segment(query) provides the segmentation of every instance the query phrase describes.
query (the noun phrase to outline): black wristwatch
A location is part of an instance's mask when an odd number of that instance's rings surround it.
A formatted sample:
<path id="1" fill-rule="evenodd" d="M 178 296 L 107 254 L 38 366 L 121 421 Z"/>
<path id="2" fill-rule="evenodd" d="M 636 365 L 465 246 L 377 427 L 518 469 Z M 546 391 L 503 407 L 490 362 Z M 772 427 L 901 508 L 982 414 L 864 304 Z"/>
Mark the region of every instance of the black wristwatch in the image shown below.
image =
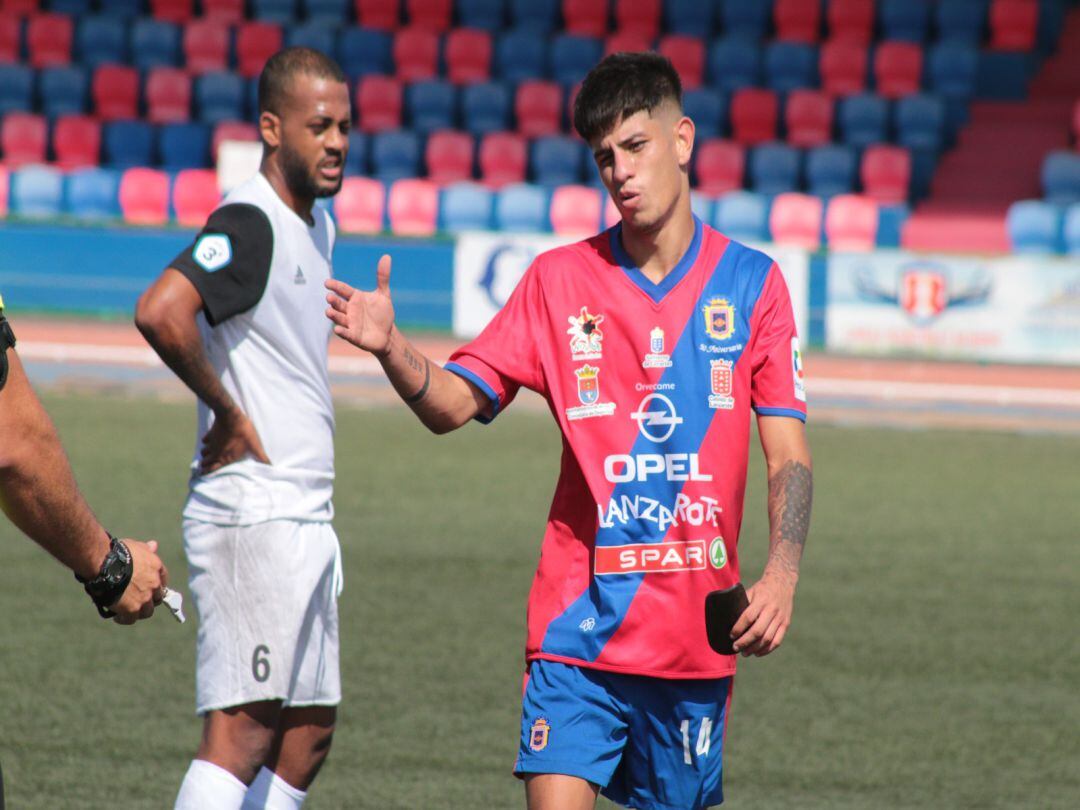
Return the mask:
<path id="1" fill-rule="evenodd" d="M 2 390 L 7 380 L 8 370 L 8 362 L 7 353 L 8 349 L 16 347 L 16 338 L 8 322 L 3 315 L 2 301 L 0 303 L 0 390 Z"/>
<path id="2" fill-rule="evenodd" d="M 126 545 L 110 533 L 110 550 L 102 563 L 99 573 L 94 579 L 86 580 L 75 574 L 76 579 L 83 584 L 86 592 L 90 597 L 102 618 L 113 618 L 116 614 L 108 608 L 117 602 L 123 594 L 131 580 L 133 569 L 132 555 Z"/>

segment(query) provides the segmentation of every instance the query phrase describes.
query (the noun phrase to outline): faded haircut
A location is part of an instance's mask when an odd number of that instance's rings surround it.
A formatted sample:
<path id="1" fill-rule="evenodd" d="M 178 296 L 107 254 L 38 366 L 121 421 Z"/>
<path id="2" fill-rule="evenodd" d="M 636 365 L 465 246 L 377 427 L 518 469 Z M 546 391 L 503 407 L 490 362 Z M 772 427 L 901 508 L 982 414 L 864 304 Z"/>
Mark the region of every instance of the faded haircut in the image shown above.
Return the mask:
<path id="1" fill-rule="evenodd" d="M 279 116 L 293 76 L 300 73 L 344 83 L 347 77 L 335 61 L 321 52 L 305 47 L 290 47 L 275 53 L 266 63 L 260 75 L 258 89 L 258 102 L 260 114 L 266 110 Z"/>
<path id="2" fill-rule="evenodd" d="M 682 87 L 678 74 L 668 58 L 653 52 L 619 52 L 608 55 L 589 72 L 575 101 L 573 113 L 573 124 L 580 136 L 588 143 L 608 133 L 621 120 L 643 110 L 651 113 L 667 101 L 673 101 L 681 110 L 682 100 Z"/>

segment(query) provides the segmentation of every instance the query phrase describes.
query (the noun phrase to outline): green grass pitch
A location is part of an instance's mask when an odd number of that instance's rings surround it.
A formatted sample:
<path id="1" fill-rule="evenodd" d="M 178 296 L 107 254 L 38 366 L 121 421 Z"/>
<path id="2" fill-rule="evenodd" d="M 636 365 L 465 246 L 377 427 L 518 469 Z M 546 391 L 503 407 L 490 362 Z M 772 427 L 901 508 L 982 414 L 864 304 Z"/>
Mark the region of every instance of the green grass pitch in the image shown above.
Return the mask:
<path id="1" fill-rule="evenodd" d="M 816 472 L 814 519 L 792 631 L 780 653 L 741 666 L 725 755 L 728 805 L 734 808 L 1072 808 L 1078 806 L 1080 697 L 1080 438 L 996 434 L 882 431 L 811 426 Z M 474 425 L 447 437 L 430 437 L 404 409 L 339 411 L 336 527 L 344 545 L 347 587 L 341 600 L 344 698 L 334 750 L 306 805 L 311 808 L 436 808 L 488 810 L 523 807 L 521 786 L 510 775 L 517 737 L 525 603 L 557 468 L 559 441 L 548 415 L 511 412 L 486 429 Z M 100 621 L 71 576 L 0 520 L 4 565 L 0 580 L 0 754 L 11 808 L 168 808 L 197 743 L 200 724 L 193 714 L 193 620 L 181 628 L 165 615 L 131 629 Z M 81 483 L 100 517 L 114 532 L 159 539 L 176 584 L 186 581 L 178 524 L 194 430 L 193 406 L 99 396 L 48 397 Z M 763 466 L 754 446 L 741 549 L 746 580 L 760 572 L 766 545 Z"/>

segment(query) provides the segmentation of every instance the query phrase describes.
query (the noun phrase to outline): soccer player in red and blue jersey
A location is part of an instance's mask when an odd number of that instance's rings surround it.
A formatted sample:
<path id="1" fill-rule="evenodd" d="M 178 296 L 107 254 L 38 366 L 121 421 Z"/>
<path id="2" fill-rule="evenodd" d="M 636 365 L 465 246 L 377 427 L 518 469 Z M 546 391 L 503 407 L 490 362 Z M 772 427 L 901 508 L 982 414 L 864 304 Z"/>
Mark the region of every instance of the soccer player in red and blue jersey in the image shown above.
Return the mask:
<path id="1" fill-rule="evenodd" d="M 780 646 L 790 622 L 801 553 L 808 533 L 812 480 L 804 427 L 806 409 L 798 342 L 788 290 L 773 260 L 716 232 L 691 214 L 689 178 L 695 126 L 681 111 L 681 83 L 667 58 L 642 53 L 610 55 L 588 74 L 575 104 L 574 125 L 592 149 L 602 179 L 621 214 L 621 223 L 596 237 L 539 255 L 501 311 L 474 341 L 457 351 L 444 369 L 433 365 L 394 327 L 389 256 L 379 261 L 377 289 L 367 293 L 330 280 L 327 312 L 338 335 L 376 355 L 398 392 L 428 428 L 441 434 L 474 418 L 487 423 L 509 405 L 522 385 L 545 397 L 564 437 L 562 465 L 528 606 L 527 672 L 516 773 L 524 779 L 529 810 L 589 810 L 599 793 L 638 810 L 695 810 L 722 802 L 722 750 L 736 656 L 715 653 L 706 640 L 705 595 L 739 582 L 738 546 L 753 410 L 769 473 L 769 557 L 762 577 L 746 591 L 750 601 L 731 631 L 736 652 L 764 656 Z"/>

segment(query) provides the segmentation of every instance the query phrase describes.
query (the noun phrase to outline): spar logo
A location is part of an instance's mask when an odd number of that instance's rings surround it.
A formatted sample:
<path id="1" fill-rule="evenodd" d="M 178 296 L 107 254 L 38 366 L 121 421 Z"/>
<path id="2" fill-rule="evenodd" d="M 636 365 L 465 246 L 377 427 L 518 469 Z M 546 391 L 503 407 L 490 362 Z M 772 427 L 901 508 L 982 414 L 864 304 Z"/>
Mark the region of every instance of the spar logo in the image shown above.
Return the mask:
<path id="1" fill-rule="evenodd" d="M 704 539 L 690 541 L 637 544 L 616 546 L 596 546 L 595 551 L 594 569 L 596 576 L 605 575 L 639 573 L 664 573 L 706 569 L 706 551 Z"/>
<path id="2" fill-rule="evenodd" d="M 664 442 L 673 434 L 677 426 L 683 422 L 682 418 L 678 416 L 674 405 L 670 399 L 662 394 L 650 393 L 642 399 L 637 410 L 629 415 L 637 423 L 641 434 L 654 443 Z"/>

